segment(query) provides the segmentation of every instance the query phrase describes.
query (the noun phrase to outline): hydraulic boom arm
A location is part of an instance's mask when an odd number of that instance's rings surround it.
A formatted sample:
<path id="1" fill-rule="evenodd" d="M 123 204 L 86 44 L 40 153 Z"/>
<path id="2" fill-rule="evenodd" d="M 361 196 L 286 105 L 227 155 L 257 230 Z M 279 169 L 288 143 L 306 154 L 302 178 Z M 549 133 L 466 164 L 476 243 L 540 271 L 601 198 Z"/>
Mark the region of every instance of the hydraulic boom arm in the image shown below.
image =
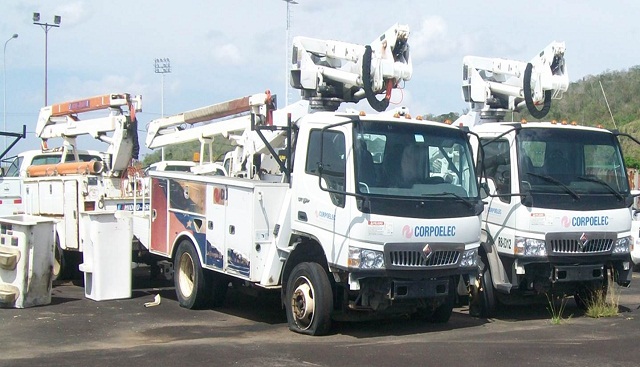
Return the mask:
<path id="1" fill-rule="evenodd" d="M 412 69 L 408 42 L 409 30 L 408 26 L 395 24 L 369 45 L 352 44 L 343 42 L 302 37 L 295 37 L 293 41 L 293 61 L 290 80 L 293 88 L 300 89 L 303 99 L 309 100 L 312 108 L 335 110 L 343 102 L 356 102 L 365 98 L 376 111 L 384 111 L 388 106 L 391 89 L 397 87 L 400 81 L 405 81 L 411 79 Z M 378 101 L 375 94 L 385 93 L 385 97 Z"/>
<path id="2" fill-rule="evenodd" d="M 473 56 L 468 56 L 463 59 L 463 95 L 466 102 L 470 103 L 472 111 L 479 112 L 491 117 L 500 119 L 506 111 L 517 111 L 525 106 L 532 116 L 539 119 L 544 117 L 549 111 L 552 99 L 560 99 L 569 86 L 568 76 L 564 57 L 566 45 L 562 42 L 552 42 L 529 62 L 525 62 L 495 58 L 488 58 Z M 542 109 L 538 109 L 538 105 L 543 105 Z"/>
<path id="3" fill-rule="evenodd" d="M 69 145 L 76 151 L 76 137 L 83 135 L 88 135 L 109 145 L 106 151 L 112 164 L 106 169 L 120 172 L 128 166 L 132 158 L 132 154 L 138 143 L 137 137 L 135 113 L 142 110 L 142 96 L 132 96 L 126 93 L 120 94 L 112 93 L 84 99 L 54 104 L 41 108 L 36 127 L 36 135 L 43 140 L 43 148 L 47 150 L 47 140 L 51 138 L 63 138 L 65 150 Z M 89 118 L 81 120 L 78 114 L 98 111 L 109 109 L 109 115 L 105 117 Z"/>

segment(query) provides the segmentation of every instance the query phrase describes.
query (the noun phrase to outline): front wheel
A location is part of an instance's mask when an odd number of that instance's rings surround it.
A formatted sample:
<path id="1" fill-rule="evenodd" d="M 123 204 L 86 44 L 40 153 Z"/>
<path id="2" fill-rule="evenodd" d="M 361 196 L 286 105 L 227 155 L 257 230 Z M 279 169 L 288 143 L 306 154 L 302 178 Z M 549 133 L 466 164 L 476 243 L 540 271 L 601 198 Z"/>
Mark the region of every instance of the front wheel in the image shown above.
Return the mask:
<path id="1" fill-rule="evenodd" d="M 482 262 L 480 271 L 479 284 L 471 287 L 471 297 L 469 311 L 472 316 L 483 318 L 489 318 L 494 316 L 497 308 L 497 300 L 493 286 L 492 278 L 490 269 L 488 265 L 488 259 L 482 259 Z"/>
<path id="2" fill-rule="evenodd" d="M 452 315 L 454 304 L 454 299 L 456 294 L 455 285 L 456 284 L 453 278 L 449 279 L 448 291 L 448 295 L 442 304 L 437 307 L 433 312 L 429 318 L 429 321 L 436 323 L 447 323 Z"/>
<path id="3" fill-rule="evenodd" d="M 331 285 L 327 273 L 322 266 L 316 263 L 305 262 L 295 266 L 289 277 L 286 289 L 285 304 L 288 323 L 290 330 L 303 334 L 314 335 L 322 335 L 329 332 L 331 325 L 331 311 L 333 307 L 333 295 Z"/>
<path id="4" fill-rule="evenodd" d="M 210 283 L 210 274 L 206 274 L 202 269 L 197 252 L 191 242 L 187 240 L 183 240 L 179 245 L 174 260 L 174 281 L 177 298 L 181 307 L 192 309 L 196 309 L 201 308 L 207 304 L 211 292 Z"/>

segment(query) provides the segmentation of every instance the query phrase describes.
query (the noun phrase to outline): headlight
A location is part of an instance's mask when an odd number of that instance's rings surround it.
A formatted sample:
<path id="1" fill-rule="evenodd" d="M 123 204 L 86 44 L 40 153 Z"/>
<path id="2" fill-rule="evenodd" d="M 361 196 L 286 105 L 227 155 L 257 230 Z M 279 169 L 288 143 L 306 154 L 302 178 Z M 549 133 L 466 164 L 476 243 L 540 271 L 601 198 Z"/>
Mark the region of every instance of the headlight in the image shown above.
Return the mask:
<path id="1" fill-rule="evenodd" d="M 613 248 L 613 253 L 616 254 L 629 253 L 630 251 L 631 246 L 632 242 L 632 238 L 631 236 L 627 236 L 616 240 L 616 241 Z"/>
<path id="2" fill-rule="evenodd" d="M 349 256 L 348 263 L 349 267 L 364 269 L 380 269 L 384 268 L 384 256 L 383 252 L 372 250 L 358 248 L 354 247 L 349 247 Z"/>
<path id="3" fill-rule="evenodd" d="M 473 249 L 464 251 L 460 265 L 462 267 L 472 267 L 477 265 L 477 255 L 478 251 L 476 247 Z"/>
<path id="4" fill-rule="evenodd" d="M 545 241 L 536 239 L 521 237 L 516 236 L 515 241 L 515 255 L 532 256 L 547 256 L 546 245 Z"/>

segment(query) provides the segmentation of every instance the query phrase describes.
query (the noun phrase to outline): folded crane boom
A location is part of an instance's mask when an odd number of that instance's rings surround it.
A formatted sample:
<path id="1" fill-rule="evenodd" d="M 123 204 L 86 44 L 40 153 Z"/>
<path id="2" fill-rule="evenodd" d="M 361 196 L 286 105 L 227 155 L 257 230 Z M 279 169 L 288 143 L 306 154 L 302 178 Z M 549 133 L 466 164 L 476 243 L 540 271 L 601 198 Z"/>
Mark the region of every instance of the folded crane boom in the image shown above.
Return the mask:
<path id="1" fill-rule="evenodd" d="M 475 121 L 465 122 L 465 126 L 485 122 L 489 119 L 501 120 L 507 111 L 517 111 L 525 107 L 534 118 L 543 118 L 548 112 L 550 107 L 551 99 L 560 99 L 569 86 L 569 81 L 564 58 L 565 48 L 564 42 L 552 42 L 528 62 L 524 62 L 497 58 L 489 58 L 474 56 L 466 56 L 463 60 L 463 99 L 470 104 Z M 542 109 L 538 110 L 538 105 L 543 105 Z"/>
<path id="2" fill-rule="evenodd" d="M 343 102 L 357 102 L 365 98 L 374 109 L 380 112 L 387 108 L 391 90 L 401 82 L 411 79 L 412 69 L 408 43 L 409 30 L 408 26 L 395 24 L 369 45 L 352 44 L 338 41 L 299 37 L 293 38 L 293 61 L 291 73 L 291 85 L 300 90 L 303 98 L 311 101 L 311 108 L 334 110 Z M 375 100 L 375 94 L 386 93 L 382 101 Z"/>
<path id="3" fill-rule="evenodd" d="M 48 139 L 55 138 L 62 138 L 65 151 L 70 148 L 75 152 L 77 150 L 76 137 L 84 135 L 88 135 L 107 144 L 108 148 L 104 151 L 108 156 L 109 166 L 105 167 L 107 174 L 122 172 L 130 164 L 133 151 L 137 145 L 137 137 L 135 113 L 142 110 L 142 96 L 134 96 L 124 93 L 112 93 L 103 95 L 45 106 L 41 109 L 36 126 L 36 135 L 43 140 L 43 149 L 48 149 Z M 109 115 L 105 117 L 91 117 L 81 120 L 78 114 L 101 111 L 109 109 Z"/>

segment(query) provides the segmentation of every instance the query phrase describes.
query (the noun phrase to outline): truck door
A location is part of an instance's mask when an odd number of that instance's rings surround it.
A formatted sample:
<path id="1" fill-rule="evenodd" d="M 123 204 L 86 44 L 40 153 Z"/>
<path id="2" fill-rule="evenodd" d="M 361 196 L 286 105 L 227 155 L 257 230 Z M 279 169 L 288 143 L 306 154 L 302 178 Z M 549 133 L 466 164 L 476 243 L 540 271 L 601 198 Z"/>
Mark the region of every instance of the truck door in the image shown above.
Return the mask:
<path id="1" fill-rule="evenodd" d="M 516 176 L 516 166 L 511 164 L 514 160 L 510 153 L 510 142 L 506 139 L 499 139 L 484 145 L 484 162 L 482 162 L 484 169 L 483 173 L 486 178 L 494 183 L 496 189 L 495 194 L 504 195 L 485 198 L 489 203 L 482 215 L 487 224 L 486 228 L 491 237 L 495 240 L 499 237 L 509 238 L 508 234 L 499 232 L 509 228 L 513 229 L 514 219 L 511 215 L 511 208 L 521 199 L 507 195 L 514 193 L 514 184 L 512 178 Z M 499 250 L 503 250 L 507 252 L 513 253 L 513 241 L 503 240 Z M 481 139 L 481 143 L 488 142 L 490 139 Z"/>
<path id="2" fill-rule="evenodd" d="M 206 188 L 206 198 L 208 198 L 206 205 L 206 242 L 205 265 L 208 267 L 222 270 L 224 267 L 224 262 L 226 255 L 226 243 L 225 239 L 227 194 L 227 187 L 223 185 L 212 184 L 208 184 Z"/>
<path id="3" fill-rule="evenodd" d="M 319 129 L 310 131 L 306 159 L 298 158 L 295 162 L 293 183 L 295 187 L 292 202 L 292 222 L 317 237 L 326 249 L 335 248 L 341 248 L 346 240 L 346 235 L 353 219 L 349 213 L 349 206 L 347 196 L 340 193 L 345 191 L 347 179 L 347 153 L 345 136 L 342 132 L 329 130 L 323 131 Z M 330 251 L 326 253 L 330 258 L 338 255 Z M 322 174 L 320 178 L 320 161 L 322 166 Z M 338 262 L 336 257 L 333 261 Z"/>
<path id="4" fill-rule="evenodd" d="M 63 242 L 64 242 L 63 248 L 70 249 L 68 248 L 78 249 L 79 227 L 79 221 L 78 184 L 77 180 L 65 180 L 63 183 L 64 199 L 62 199 L 63 205 L 65 234 Z"/>
<path id="5" fill-rule="evenodd" d="M 151 222 L 150 245 L 150 251 L 170 256 L 168 249 L 168 242 L 167 238 L 168 234 L 168 223 L 167 219 L 168 209 L 168 189 L 167 191 L 168 180 L 160 178 L 152 177 L 151 180 Z"/>

